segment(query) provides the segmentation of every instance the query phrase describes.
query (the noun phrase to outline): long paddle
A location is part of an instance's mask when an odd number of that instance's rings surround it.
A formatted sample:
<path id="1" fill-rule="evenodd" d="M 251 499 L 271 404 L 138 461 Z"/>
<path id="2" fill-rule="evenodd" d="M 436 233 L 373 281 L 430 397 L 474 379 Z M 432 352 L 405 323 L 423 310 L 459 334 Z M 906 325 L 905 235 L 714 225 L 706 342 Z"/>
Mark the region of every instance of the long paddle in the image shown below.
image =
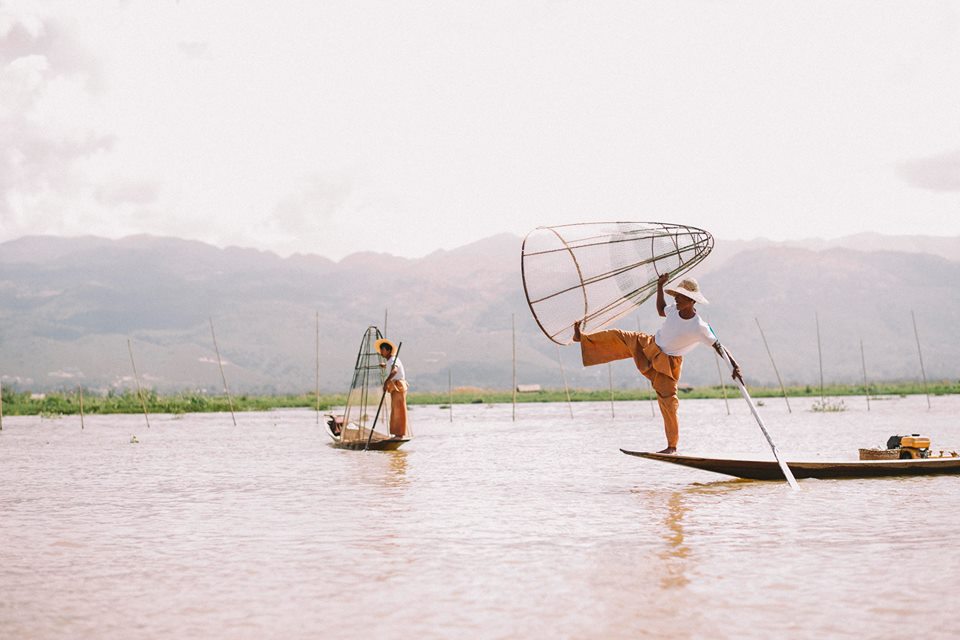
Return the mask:
<path id="1" fill-rule="evenodd" d="M 742 382 L 739 378 L 734 378 L 741 393 L 746 401 L 762 432 L 768 442 L 777 461 L 787 481 L 793 490 L 798 490 L 799 486 L 794 476 L 788 466 L 781 457 L 777 448 L 767 430 L 747 390 Z M 725 349 L 721 345 L 717 350 L 728 365 L 733 371 L 733 365 Z"/>
<path id="2" fill-rule="evenodd" d="M 387 391 L 384 389 L 381 396 L 376 414 L 368 436 L 367 442 L 365 443 L 364 450 L 368 450 L 369 445 L 372 439 L 373 433 L 381 411 Z M 403 343 L 399 342 L 396 352 L 393 357 L 395 362 L 398 358 Z M 389 371 L 387 375 L 389 376 Z"/>

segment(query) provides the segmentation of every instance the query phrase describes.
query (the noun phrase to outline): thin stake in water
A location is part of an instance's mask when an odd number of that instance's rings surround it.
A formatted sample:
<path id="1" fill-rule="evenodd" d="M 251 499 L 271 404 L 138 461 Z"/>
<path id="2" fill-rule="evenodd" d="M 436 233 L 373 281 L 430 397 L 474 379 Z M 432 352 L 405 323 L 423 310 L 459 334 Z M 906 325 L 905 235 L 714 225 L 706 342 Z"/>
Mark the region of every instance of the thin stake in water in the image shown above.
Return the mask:
<path id="1" fill-rule="evenodd" d="M 319 313 L 317 310 L 316 315 L 316 388 L 315 392 L 316 398 L 316 422 L 319 426 L 320 420 L 320 328 Z"/>
<path id="2" fill-rule="evenodd" d="M 757 317 L 755 320 L 761 335 L 765 347 L 773 367 L 785 401 L 788 409 L 788 413 L 792 413 L 790 406 L 788 397 L 786 393 L 784 385 L 775 362 L 761 326 Z M 822 387 L 822 363 L 821 365 L 821 389 Z M 818 349 L 819 347 L 819 337 L 818 339 Z"/>
<path id="3" fill-rule="evenodd" d="M 612 366 L 608 362 L 608 377 L 610 394 L 611 410 L 611 418 L 615 420 L 614 405 L 614 394 L 612 382 Z"/>
<path id="4" fill-rule="evenodd" d="M 211 316 L 209 319 L 212 337 L 218 362 L 225 393 L 227 396 L 233 425 L 236 426 L 236 423 L 232 398 L 227 383 L 217 342 L 214 330 L 214 327 Z"/>
<path id="5" fill-rule="evenodd" d="M 449 420 L 452 424 L 453 420 L 453 413 L 452 408 L 453 404 L 452 385 L 452 370 L 448 368 L 448 384 L 449 406 Z"/>
<path id="6" fill-rule="evenodd" d="M 2 384 L 2 380 L 0 380 L 0 432 L 3 428 L 2 424 L 3 422 L 3 399 Z"/>
<path id="7" fill-rule="evenodd" d="M 930 398 L 922 355 L 921 345 L 918 332 L 916 318 L 913 310 L 911 310 L 911 314 L 913 322 L 913 326 L 918 350 L 923 383 L 927 401 L 928 409 L 931 408 Z"/>
<path id="8" fill-rule="evenodd" d="M 516 355 L 516 341 L 515 318 L 515 314 L 512 314 L 512 341 L 513 357 L 513 380 L 512 403 L 512 420 L 516 421 L 516 409 L 517 387 Z"/>
<path id="9" fill-rule="evenodd" d="M 868 413 L 870 410 L 870 395 L 867 380 L 863 342 L 861 337 L 860 342 L 860 346 L 862 367 L 863 379 L 864 392 L 866 400 Z"/>
<path id="10" fill-rule="evenodd" d="M 570 393 L 562 361 L 561 353 L 559 345 L 556 346 L 558 357 L 558 361 L 562 379 L 566 395 L 568 407 L 571 419 L 574 418 Z"/>
<path id="11" fill-rule="evenodd" d="M 147 410 L 134 359 L 132 348 L 131 340 L 128 338 L 128 349 L 134 374 L 138 394 L 148 429 L 150 426 Z"/>
<path id="12" fill-rule="evenodd" d="M 821 405 L 824 405 L 824 383 L 823 370 L 822 355 L 820 329 L 818 315 L 815 311 L 816 332 L 817 336 L 818 357 L 820 381 L 820 397 Z"/>
<path id="13" fill-rule="evenodd" d="M 78 385 L 78 391 L 79 405 L 81 426 L 81 430 L 84 430 L 84 418 L 83 395 L 83 390 L 81 385 Z"/>

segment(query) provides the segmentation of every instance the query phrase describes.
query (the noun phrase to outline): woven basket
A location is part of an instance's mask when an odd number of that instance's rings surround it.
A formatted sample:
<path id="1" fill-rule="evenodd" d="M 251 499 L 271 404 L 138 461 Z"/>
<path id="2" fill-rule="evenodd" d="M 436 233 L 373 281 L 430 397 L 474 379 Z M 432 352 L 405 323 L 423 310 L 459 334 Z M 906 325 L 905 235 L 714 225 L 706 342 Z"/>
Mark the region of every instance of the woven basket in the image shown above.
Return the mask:
<path id="1" fill-rule="evenodd" d="M 900 454 L 899 449 L 887 449 L 871 448 L 869 449 L 859 448 L 859 460 L 879 460 L 898 459 Z"/>

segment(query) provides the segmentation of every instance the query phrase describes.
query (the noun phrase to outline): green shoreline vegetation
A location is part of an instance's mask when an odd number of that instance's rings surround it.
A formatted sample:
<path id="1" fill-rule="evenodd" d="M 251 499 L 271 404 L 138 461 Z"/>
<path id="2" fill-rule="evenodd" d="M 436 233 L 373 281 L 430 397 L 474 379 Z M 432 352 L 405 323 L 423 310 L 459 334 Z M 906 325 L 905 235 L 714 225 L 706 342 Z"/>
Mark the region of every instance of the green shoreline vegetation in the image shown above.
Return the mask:
<path id="1" fill-rule="evenodd" d="M 232 405 L 236 412 L 302 408 L 313 409 L 317 408 L 317 396 L 312 393 L 277 395 L 238 395 L 231 398 L 184 392 L 162 396 L 151 390 L 143 392 L 147 413 L 180 415 L 188 413 L 229 412 Z M 2 388 L 3 416 L 39 415 L 49 417 L 80 414 L 80 397 L 77 391 L 39 394 Z M 509 390 L 490 390 L 469 388 L 454 390 L 452 396 L 447 392 L 413 392 L 408 395 L 408 405 L 440 405 L 443 409 L 452 404 L 500 404 L 513 402 L 513 392 Z M 102 395 L 85 391 L 83 395 L 83 414 L 134 414 L 144 412 L 140 399 L 135 391 Z M 933 395 L 960 394 L 960 381 L 938 381 L 929 383 L 926 390 L 922 384 L 915 382 L 874 383 L 868 386 L 871 399 L 929 393 Z M 516 393 L 517 403 L 562 403 L 567 401 L 567 393 L 562 389 L 546 389 L 539 391 Z M 612 396 L 609 389 L 570 389 L 571 402 L 609 402 Z M 722 399 L 725 391 L 719 386 L 681 389 L 680 397 L 686 399 Z M 864 396 L 864 386 L 835 384 L 823 387 L 823 397 Z M 614 401 L 643 401 L 652 399 L 652 391 L 640 389 L 613 389 Z M 819 399 L 821 392 L 818 385 L 786 387 L 787 397 Z M 747 387 L 754 399 L 780 398 L 783 394 L 779 387 Z M 344 405 L 346 394 L 320 394 L 320 411 Z M 729 399 L 739 395 L 735 387 L 729 385 L 725 390 Z"/>

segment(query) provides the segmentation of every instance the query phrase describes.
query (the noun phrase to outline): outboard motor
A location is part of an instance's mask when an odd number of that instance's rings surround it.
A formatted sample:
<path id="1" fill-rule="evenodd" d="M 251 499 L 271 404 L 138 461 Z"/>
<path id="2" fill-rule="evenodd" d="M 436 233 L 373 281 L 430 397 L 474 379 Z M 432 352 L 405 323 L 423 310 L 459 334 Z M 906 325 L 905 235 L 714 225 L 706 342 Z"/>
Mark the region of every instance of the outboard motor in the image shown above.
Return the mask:
<path id="1" fill-rule="evenodd" d="M 930 439 L 919 434 L 912 434 L 904 436 L 895 435 L 890 437 L 887 442 L 887 449 L 899 449 L 899 459 L 905 459 L 930 458 Z"/>

